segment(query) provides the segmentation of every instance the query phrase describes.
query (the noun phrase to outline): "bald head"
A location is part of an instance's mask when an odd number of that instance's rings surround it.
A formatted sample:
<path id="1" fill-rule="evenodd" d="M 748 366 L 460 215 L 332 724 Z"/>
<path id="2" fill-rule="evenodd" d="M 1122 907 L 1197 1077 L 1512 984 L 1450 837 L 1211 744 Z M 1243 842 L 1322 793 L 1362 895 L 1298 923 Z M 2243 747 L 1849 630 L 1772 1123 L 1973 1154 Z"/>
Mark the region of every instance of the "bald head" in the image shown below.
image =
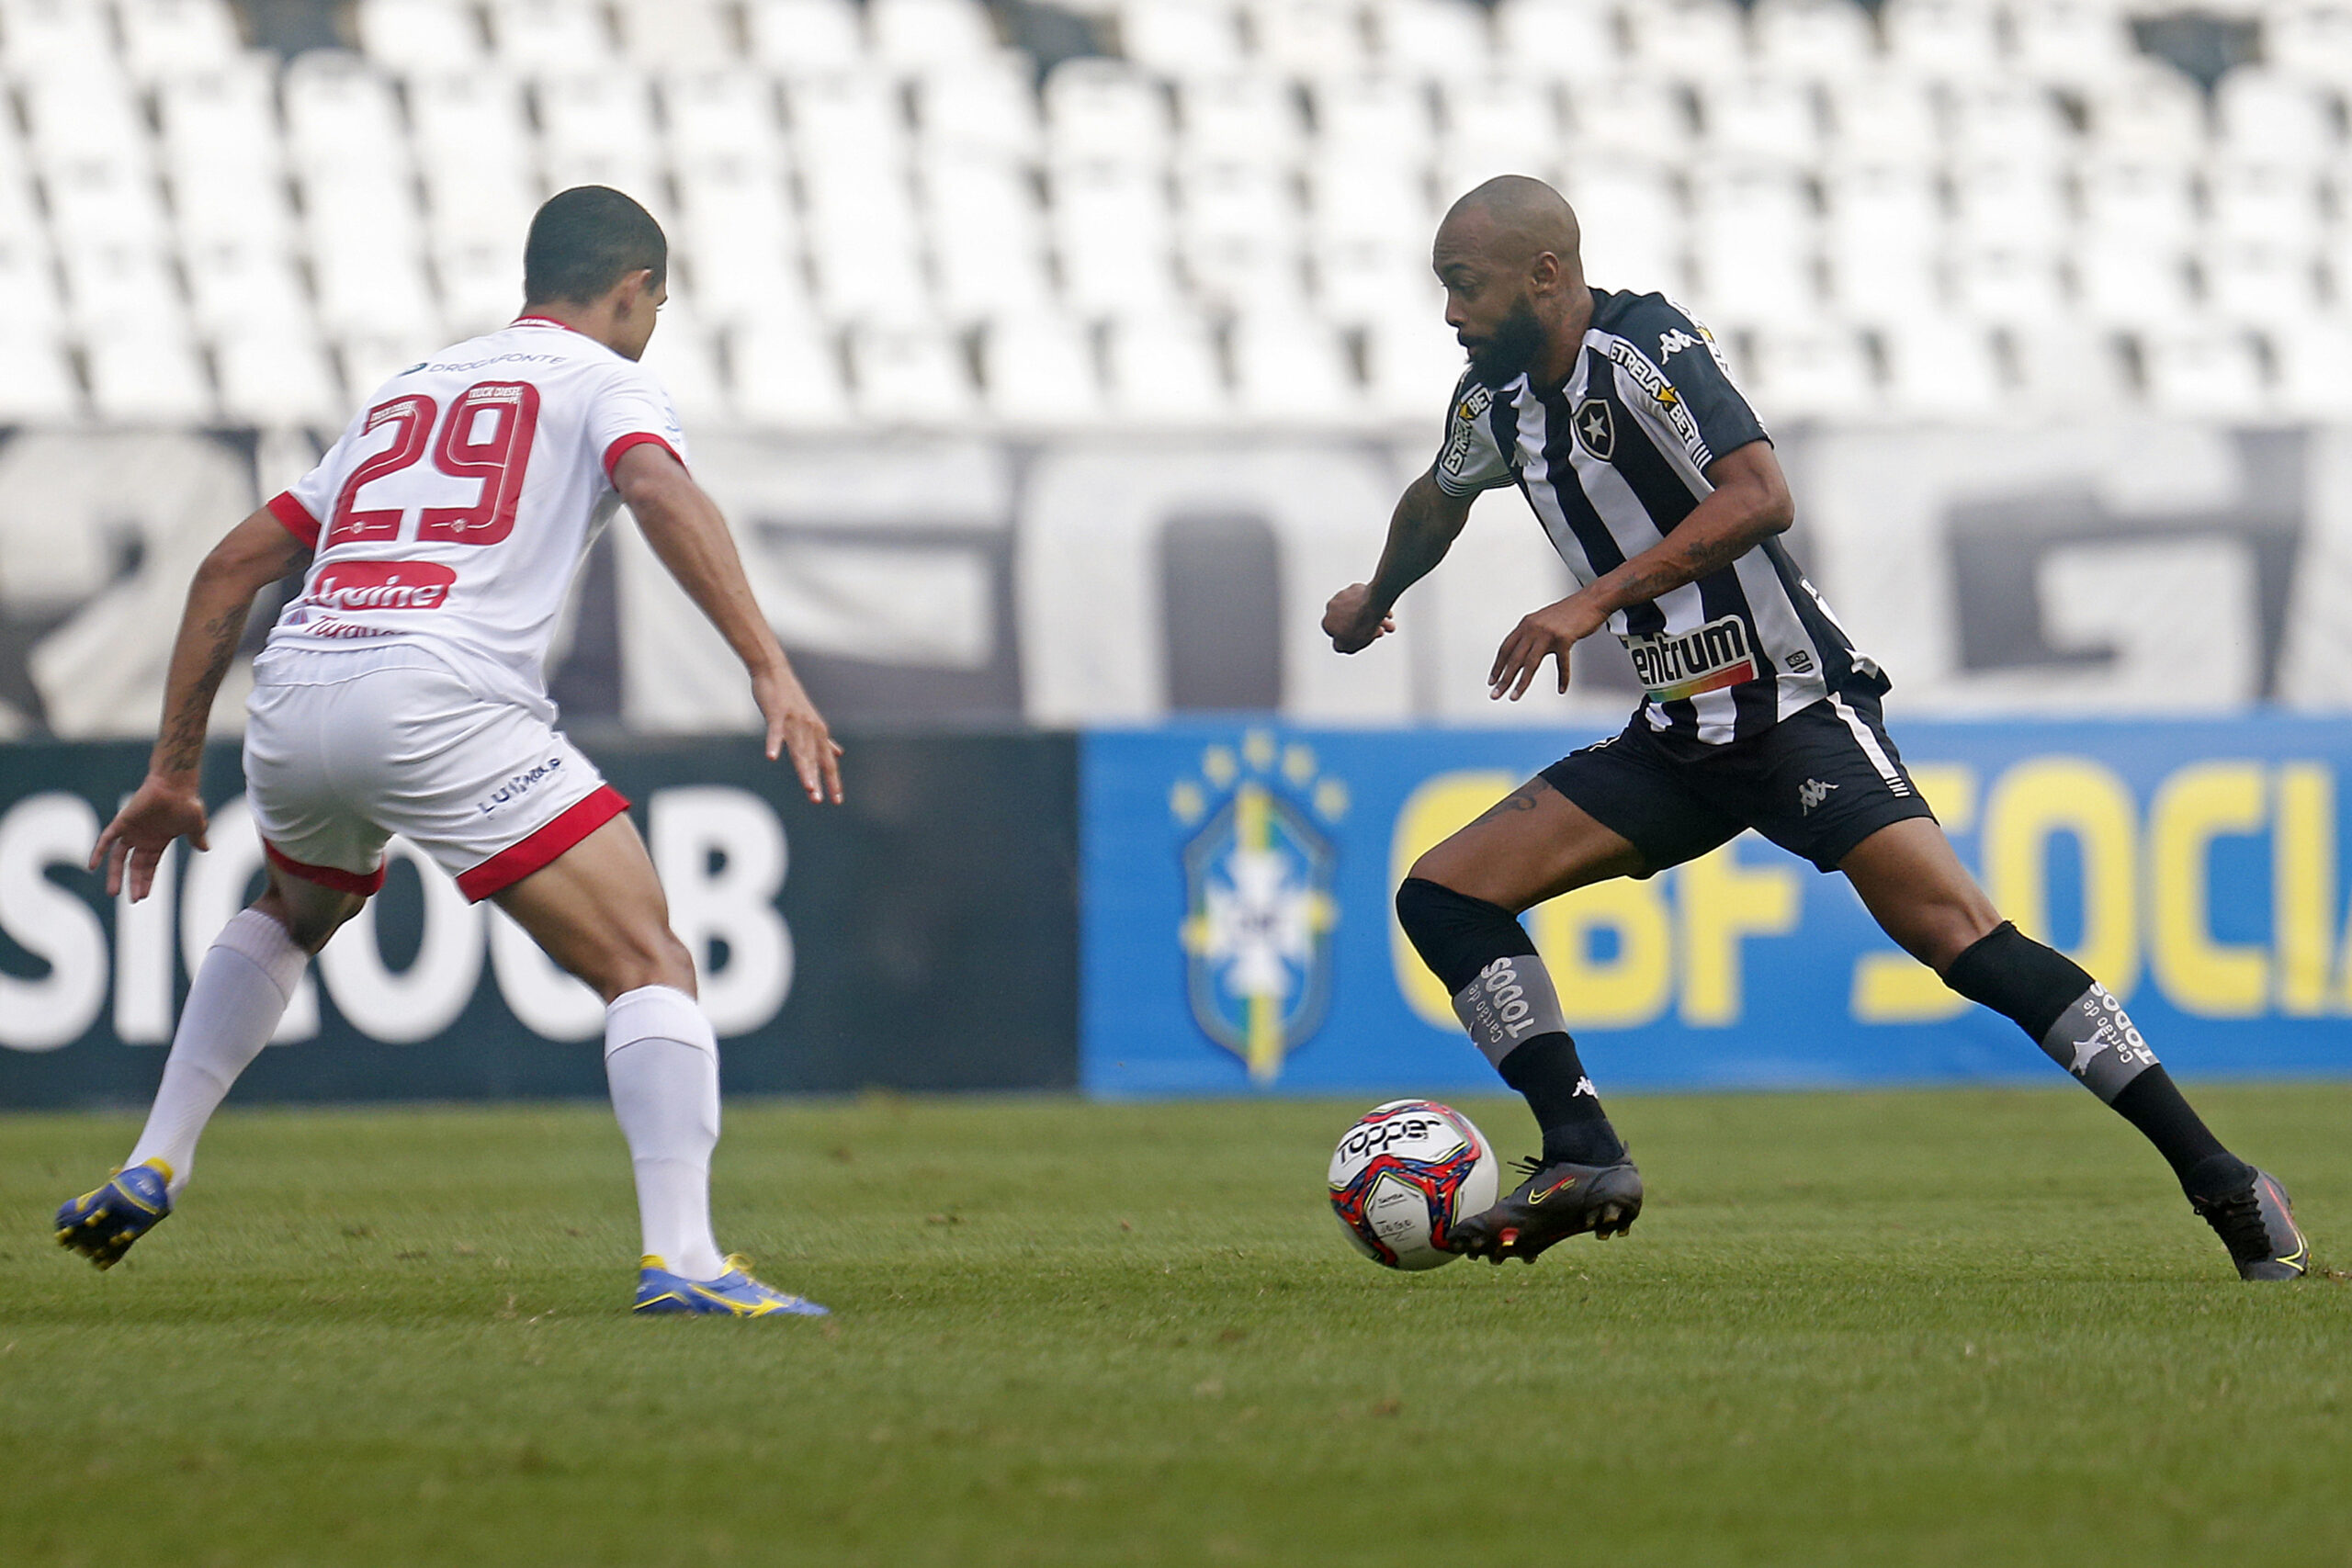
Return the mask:
<path id="1" fill-rule="evenodd" d="M 1578 221 L 1569 205 L 1549 185 L 1522 175 L 1490 178 L 1454 203 L 1437 231 L 1432 265 L 1447 292 L 1447 321 L 1470 355 L 1471 367 L 1484 384 L 1498 388 L 1523 372 L 1555 378 L 1570 364 L 1592 308 L 1582 273 Z"/>
<path id="2" fill-rule="evenodd" d="M 1449 238 L 1500 265 L 1527 266 L 1544 253 L 1557 257 L 1564 271 L 1581 276 L 1579 224 L 1570 205 L 1549 185 L 1531 177 L 1507 175 L 1487 180 L 1454 203 L 1438 230 L 1438 249 L 1446 250 Z"/>

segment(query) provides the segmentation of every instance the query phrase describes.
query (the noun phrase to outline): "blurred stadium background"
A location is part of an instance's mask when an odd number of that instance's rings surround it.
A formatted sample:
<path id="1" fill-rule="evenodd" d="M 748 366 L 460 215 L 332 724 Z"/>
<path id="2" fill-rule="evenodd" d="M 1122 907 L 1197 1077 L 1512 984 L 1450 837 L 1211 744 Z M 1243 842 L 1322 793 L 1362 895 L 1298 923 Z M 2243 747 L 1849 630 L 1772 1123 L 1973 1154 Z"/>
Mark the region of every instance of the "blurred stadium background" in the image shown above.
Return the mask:
<path id="1" fill-rule="evenodd" d="M 775 835 L 713 849 L 747 819 L 680 795 L 666 869 L 705 882 L 714 963 L 763 954 L 738 1008 L 754 1087 L 1075 1083 L 1080 1005 L 1140 964 L 1204 1067 L 1127 1086 L 1210 1088 L 1261 1063 L 1237 1034 L 1242 971 L 1280 990 L 1274 1060 L 1338 1032 L 1403 1029 L 1412 986 L 1389 969 L 1377 882 L 1451 755 L 1523 771 L 1624 713 L 1634 686 L 1616 650 L 1588 645 L 1574 694 L 1497 709 L 1479 680 L 1502 633 L 1566 577 L 1511 498 L 1494 499 L 1388 644 L 1340 661 L 1314 629 L 1325 596 L 1369 569 L 1396 489 L 1427 465 L 1458 361 L 1425 260 L 1438 214 L 1495 172 L 1552 178 L 1582 212 L 1594 282 L 1672 293 L 1714 327 L 1797 483 L 1799 557 L 1896 681 L 1895 720 L 2039 717 L 2044 730 L 1939 732 L 1946 813 L 2010 907 L 2208 1021 L 2298 1037 L 2301 1067 L 2344 1060 L 2334 762 L 2352 701 L 2352 6 L 2329 0 L 0 0 L 0 734 L 17 836 L 0 832 L 0 984 L 15 1010 L 0 1099 L 135 1094 L 180 980 L 252 863 L 194 874 L 160 925 L 67 893 L 70 840 L 134 776 L 187 570 L 221 527 L 303 469 L 383 374 L 514 312 L 521 237 L 535 203 L 569 184 L 607 182 L 646 200 L 673 235 L 672 299 L 652 350 L 778 628 L 830 714 L 865 744 L 853 813 L 826 828 L 773 799 Z M 569 720 L 657 795 L 714 770 L 763 793 L 737 742 L 752 714 L 732 663 L 625 527 L 592 556 L 552 674 Z M 414 1040 L 419 1021 L 578 1039 L 585 1014 L 490 924 L 435 946 L 431 884 L 396 881 L 376 956 L 327 967 L 322 1030 Z M 1728 994 L 1682 901 L 1572 921 L 1607 1027 L 1752 1025 L 1774 992 L 1738 989 L 1738 942 L 1819 927 L 1792 882 L 1734 934 Z M 1323 897 L 1317 853 L 1365 874 L 1335 937 L 1297 936 L 1269 980 L 1205 934 L 1221 804 L 1257 780 L 1300 801 L 1295 892 Z M 1900 1071 L 1933 1078 L 2014 1058 L 1919 998 L 1838 971 L 1783 1010 L 1833 1009 L 1934 1044 Z M 781 884 L 790 935 L 723 926 L 729 852 Z M 594 1087 L 594 1065 L 436 1078 L 406 1046 L 412 1092 Z M 1169 907 L 1117 899 L 1095 841 L 1145 843 Z M 844 969 L 880 984 L 921 1026 L 869 1051 L 847 985 Z M 2106 773 L 2018 785 L 2018 767 L 2089 748 Z M 1777 1058 L 1741 1079 L 1816 1081 L 1846 1071 Z M 319 1066 L 301 1093 L 360 1093 L 377 1078 Z M 2178 768 L 2243 754 L 2254 774 L 2178 784 Z M 507 1012 L 464 1011 L 488 953 Z M 1325 1027 L 1351 984 L 1390 1012 Z M 1409 1048 L 1439 1061 L 1445 1031 L 1422 1010 Z M 218 714 L 233 739 L 242 674 Z"/>

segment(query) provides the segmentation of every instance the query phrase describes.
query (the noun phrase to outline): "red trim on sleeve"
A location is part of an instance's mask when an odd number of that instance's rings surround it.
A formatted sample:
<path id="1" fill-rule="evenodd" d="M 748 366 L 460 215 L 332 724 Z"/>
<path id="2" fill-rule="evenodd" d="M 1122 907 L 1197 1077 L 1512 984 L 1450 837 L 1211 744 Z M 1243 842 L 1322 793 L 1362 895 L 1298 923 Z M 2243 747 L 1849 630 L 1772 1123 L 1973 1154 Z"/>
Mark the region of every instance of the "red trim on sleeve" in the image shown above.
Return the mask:
<path id="1" fill-rule="evenodd" d="M 266 510 L 292 535 L 308 548 L 316 548 L 322 526 L 302 503 L 288 492 L 281 492 L 266 502 Z"/>
<path id="2" fill-rule="evenodd" d="M 479 902 L 508 887 L 548 865 L 629 807 L 627 799 L 606 784 L 520 840 L 456 877 L 457 886 L 470 902 Z"/>
<path id="3" fill-rule="evenodd" d="M 287 874 L 331 889 L 365 897 L 372 896 L 380 890 L 385 881 L 385 867 L 380 862 L 372 873 L 358 874 L 338 868 L 315 866 L 296 861 L 284 853 L 275 845 L 265 840 L 264 848 L 269 863 Z"/>
<path id="4" fill-rule="evenodd" d="M 642 445 L 658 446 L 684 467 L 684 460 L 665 438 L 650 433 L 638 432 L 621 436 L 608 446 L 604 456 L 604 465 L 609 479 L 618 461 L 627 451 Z"/>

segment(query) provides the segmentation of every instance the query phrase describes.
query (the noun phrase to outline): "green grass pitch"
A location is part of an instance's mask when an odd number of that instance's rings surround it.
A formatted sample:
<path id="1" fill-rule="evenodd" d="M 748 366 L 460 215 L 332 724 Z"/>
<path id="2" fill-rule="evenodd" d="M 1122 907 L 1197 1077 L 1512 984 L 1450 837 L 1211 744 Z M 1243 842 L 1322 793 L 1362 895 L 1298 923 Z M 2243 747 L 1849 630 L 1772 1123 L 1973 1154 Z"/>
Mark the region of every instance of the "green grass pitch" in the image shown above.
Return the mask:
<path id="1" fill-rule="evenodd" d="M 1057 1564 L 1459 1562 L 1666 1565 L 2345 1563 L 2352 1551 L 2352 1292 L 2328 1273 L 2290 1287 L 2244 1287 L 2138 1138 L 2077 1091 L 1623 1098 L 1611 1106 L 1644 1164 L 1651 1201 L 1628 1239 L 1571 1242 L 1538 1265 L 1392 1275 L 1347 1250 L 1318 1191 L 1329 1144 L 1361 1107 L 1323 1101 L 1097 1107 L 1046 1100 L 733 1105 L 718 1174 L 721 1239 L 837 1310 L 830 1322 L 629 1319 L 637 1233 L 620 1137 L 600 1107 L 224 1114 L 181 1212 L 104 1277 L 51 1244 L 48 1213 L 119 1158 L 133 1129 L 126 1117 L 0 1117 L 0 1560 L 11 1564 Z M 2210 1119 L 2289 1181 L 2323 1265 L 2352 1253 L 2352 1086 L 2206 1089 Z M 1530 1142 L 1523 1109 L 1464 1103 L 1512 1152 Z"/>

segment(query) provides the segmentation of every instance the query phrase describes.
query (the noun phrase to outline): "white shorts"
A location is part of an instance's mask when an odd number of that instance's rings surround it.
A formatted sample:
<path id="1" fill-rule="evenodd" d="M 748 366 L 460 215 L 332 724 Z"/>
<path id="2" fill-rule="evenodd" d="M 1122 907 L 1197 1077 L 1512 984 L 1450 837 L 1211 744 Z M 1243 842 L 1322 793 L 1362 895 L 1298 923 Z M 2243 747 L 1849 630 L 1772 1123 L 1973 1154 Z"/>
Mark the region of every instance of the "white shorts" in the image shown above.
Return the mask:
<path id="1" fill-rule="evenodd" d="M 488 897 L 547 865 L 627 807 L 628 803 L 560 732 L 526 705 L 482 691 L 429 653 L 411 648 L 271 654 L 248 701 L 243 755 L 248 803 L 269 860 L 283 872 L 339 890 L 368 896 L 382 886 L 385 840 L 398 832 L 449 873 L 469 901 Z"/>

